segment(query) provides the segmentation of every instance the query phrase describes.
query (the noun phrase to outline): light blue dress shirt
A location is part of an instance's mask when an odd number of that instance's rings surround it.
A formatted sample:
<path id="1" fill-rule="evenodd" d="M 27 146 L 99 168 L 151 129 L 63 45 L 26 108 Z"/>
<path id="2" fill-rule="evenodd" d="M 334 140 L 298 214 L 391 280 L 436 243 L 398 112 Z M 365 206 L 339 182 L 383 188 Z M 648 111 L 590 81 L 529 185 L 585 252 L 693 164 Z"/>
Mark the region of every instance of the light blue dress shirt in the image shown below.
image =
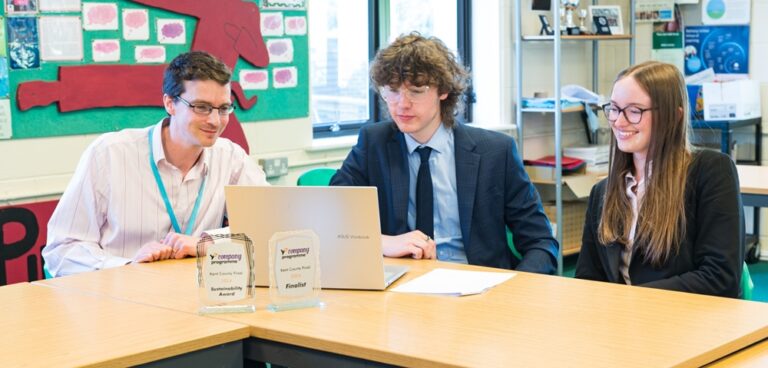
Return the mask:
<path id="1" fill-rule="evenodd" d="M 441 125 L 432 137 L 426 144 L 422 145 L 405 133 L 405 139 L 408 151 L 409 179 L 409 196 L 407 221 L 410 229 L 415 229 L 416 215 L 416 183 L 420 160 L 419 154 L 414 151 L 421 146 L 428 146 L 433 150 L 429 160 L 431 174 L 433 185 L 434 211 L 434 239 L 437 245 L 437 256 L 438 260 L 462 263 L 468 263 L 463 243 L 459 219 L 453 130 Z"/>

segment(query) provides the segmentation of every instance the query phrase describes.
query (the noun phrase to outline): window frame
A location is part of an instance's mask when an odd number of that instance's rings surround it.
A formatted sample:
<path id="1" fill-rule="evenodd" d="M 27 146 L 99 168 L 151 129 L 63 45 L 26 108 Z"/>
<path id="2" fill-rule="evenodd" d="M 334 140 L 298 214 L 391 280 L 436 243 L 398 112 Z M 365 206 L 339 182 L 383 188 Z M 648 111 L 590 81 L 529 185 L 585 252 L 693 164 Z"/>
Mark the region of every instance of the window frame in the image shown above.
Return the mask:
<path id="1" fill-rule="evenodd" d="M 373 88 L 369 88 L 369 115 L 367 120 L 355 120 L 339 122 L 313 124 L 313 139 L 316 139 L 355 135 L 364 124 L 381 121 L 385 118 L 386 112 L 382 110 L 382 105 L 377 94 Z M 386 42 L 389 25 L 389 0 L 368 0 L 368 28 L 369 34 L 368 41 L 368 61 L 372 61 L 381 45 Z M 471 28 L 471 6 L 472 0 L 457 0 L 457 46 L 460 59 L 469 70 L 471 70 L 471 45 Z M 475 101 L 475 96 L 470 83 L 465 98 L 465 108 L 458 120 L 462 123 L 470 122 L 472 117 L 472 105 Z"/>

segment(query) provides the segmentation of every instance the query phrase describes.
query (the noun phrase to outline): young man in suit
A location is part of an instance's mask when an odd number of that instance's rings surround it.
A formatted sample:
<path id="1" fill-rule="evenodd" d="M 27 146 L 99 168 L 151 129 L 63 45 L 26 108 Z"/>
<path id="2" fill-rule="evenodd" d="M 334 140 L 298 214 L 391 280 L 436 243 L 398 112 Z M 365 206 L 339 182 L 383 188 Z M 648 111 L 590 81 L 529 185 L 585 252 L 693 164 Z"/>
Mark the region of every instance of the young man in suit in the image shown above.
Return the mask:
<path id="1" fill-rule="evenodd" d="M 410 256 L 414 258 L 436 259 L 501 268 L 552 274 L 556 269 L 557 242 L 553 237 L 537 193 L 524 170 L 512 138 L 500 133 L 457 124 L 455 117 L 461 97 L 467 87 L 468 73 L 439 39 L 423 37 L 418 32 L 398 37 L 392 44 L 378 52 L 371 66 L 371 78 L 384 102 L 393 121 L 369 124 L 360 129 L 358 142 L 332 180 L 331 185 L 376 186 L 378 191 L 384 255 L 391 257 Z M 506 227 L 513 233 L 515 246 L 523 257 L 518 261 L 507 244 Z"/>

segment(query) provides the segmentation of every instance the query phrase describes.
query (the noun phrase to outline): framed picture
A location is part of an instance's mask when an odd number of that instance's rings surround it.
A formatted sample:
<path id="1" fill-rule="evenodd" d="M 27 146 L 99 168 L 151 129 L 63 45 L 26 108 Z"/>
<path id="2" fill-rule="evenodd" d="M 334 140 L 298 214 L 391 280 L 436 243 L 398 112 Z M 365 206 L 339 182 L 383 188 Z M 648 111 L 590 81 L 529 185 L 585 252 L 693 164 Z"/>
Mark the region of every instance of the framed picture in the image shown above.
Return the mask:
<path id="1" fill-rule="evenodd" d="M 606 18 L 608 22 L 610 28 L 611 34 L 616 35 L 620 35 L 624 34 L 622 21 L 621 14 L 621 10 L 620 6 L 610 5 L 612 6 L 589 6 L 590 17 L 593 19 L 598 16 L 602 16 Z"/>
<path id="2" fill-rule="evenodd" d="M 611 35 L 611 31 L 608 22 L 607 18 L 604 16 L 593 16 L 593 23 L 595 30 L 595 35 Z"/>
<path id="3" fill-rule="evenodd" d="M 547 11 L 551 10 L 551 0 L 532 0 L 531 2 L 532 10 L 536 10 Z"/>

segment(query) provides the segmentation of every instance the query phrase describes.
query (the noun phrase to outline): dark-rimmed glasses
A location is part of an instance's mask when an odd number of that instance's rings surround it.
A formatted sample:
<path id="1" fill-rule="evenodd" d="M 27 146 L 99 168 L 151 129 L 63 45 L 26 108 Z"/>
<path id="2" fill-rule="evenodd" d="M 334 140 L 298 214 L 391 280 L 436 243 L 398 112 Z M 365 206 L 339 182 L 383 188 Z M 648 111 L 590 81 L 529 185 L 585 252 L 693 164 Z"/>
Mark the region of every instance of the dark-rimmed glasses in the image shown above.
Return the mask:
<path id="1" fill-rule="evenodd" d="M 609 122 L 613 123 L 619 118 L 619 114 L 623 113 L 625 120 L 632 124 L 638 124 L 642 120 L 642 116 L 645 111 L 654 110 L 657 108 L 642 108 L 635 106 L 630 105 L 624 108 L 620 108 L 617 106 L 610 103 L 601 106 L 602 109 L 606 117 Z"/>

